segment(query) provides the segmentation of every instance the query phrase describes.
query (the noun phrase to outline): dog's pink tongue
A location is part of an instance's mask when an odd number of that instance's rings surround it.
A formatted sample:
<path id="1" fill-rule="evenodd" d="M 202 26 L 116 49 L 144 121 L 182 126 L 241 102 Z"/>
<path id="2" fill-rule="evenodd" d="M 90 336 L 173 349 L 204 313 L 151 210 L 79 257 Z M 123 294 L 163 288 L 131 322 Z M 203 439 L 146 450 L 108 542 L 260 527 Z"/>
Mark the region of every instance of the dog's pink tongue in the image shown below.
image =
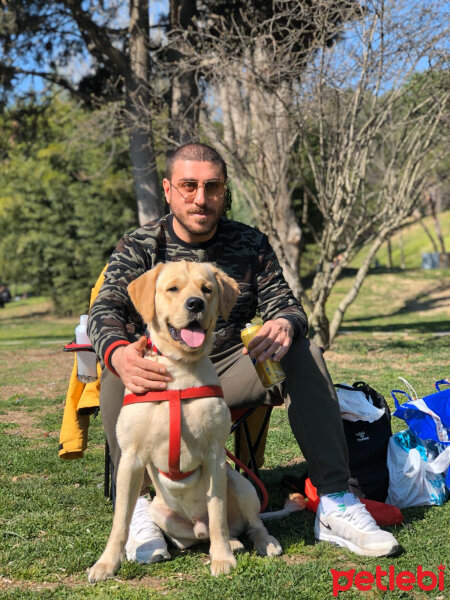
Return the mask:
<path id="1" fill-rule="evenodd" d="M 194 327 L 184 328 L 180 330 L 180 337 L 189 347 L 196 348 L 202 345 L 204 341 L 205 337 L 205 332 L 199 327 L 192 326 Z"/>

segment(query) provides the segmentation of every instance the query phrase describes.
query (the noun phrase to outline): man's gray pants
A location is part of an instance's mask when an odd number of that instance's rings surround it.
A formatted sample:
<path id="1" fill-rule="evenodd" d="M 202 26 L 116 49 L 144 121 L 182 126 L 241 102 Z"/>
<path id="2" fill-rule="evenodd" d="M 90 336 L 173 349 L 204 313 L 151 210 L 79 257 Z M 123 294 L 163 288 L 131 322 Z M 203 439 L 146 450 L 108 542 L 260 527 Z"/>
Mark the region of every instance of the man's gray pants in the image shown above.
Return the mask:
<path id="1" fill-rule="evenodd" d="M 241 343 L 222 353 L 211 356 L 222 385 L 225 400 L 231 408 L 240 408 L 262 404 L 278 403 L 284 401 L 292 431 L 308 464 L 309 475 L 319 494 L 325 494 L 347 490 L 350 473 L 348 465 L 348 452 L 338 405 L 337 396 L 320 349 L 307 338 L 294 341 L 281 363 L 286 375 L 285 382 L 268 389 L 263 387 L 248 355 L 243 355 Z M 112 460 L 116 474 L 121 452 L 116 437 L 116 424 L 123 401 L 124 387 L 120 379 L 105 368 L 101 379 L 100 402 L 102 419 Z"/>

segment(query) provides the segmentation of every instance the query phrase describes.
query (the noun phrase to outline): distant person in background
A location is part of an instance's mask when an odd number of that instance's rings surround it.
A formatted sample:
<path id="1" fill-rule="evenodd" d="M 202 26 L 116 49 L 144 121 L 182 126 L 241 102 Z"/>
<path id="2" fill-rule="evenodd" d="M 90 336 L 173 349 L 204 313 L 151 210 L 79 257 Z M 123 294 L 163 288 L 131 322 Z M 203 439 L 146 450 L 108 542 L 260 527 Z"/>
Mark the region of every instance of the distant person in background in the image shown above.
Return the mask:
<path id="1" fill-rule="evenodd" d="M 11 295 L 9 290 L 6 284 L 0 284 L 0 308 L 3 308 L 5 303 L 9 302 L 11 299 Z"/>

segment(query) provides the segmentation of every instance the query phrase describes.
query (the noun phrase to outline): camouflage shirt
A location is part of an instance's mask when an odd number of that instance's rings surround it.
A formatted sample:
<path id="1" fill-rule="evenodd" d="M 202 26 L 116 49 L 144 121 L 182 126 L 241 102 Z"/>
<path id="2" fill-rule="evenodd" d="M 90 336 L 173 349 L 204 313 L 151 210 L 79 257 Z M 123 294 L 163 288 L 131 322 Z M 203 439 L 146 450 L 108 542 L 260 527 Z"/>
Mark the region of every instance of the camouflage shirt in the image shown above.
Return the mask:
<path id="1" fill-rule="evenodd" d="M 175 233 L 172 226 L 173 215 L 169 215 L 148 223 L 123 236 L 111 257 L 105 275 L 105 280 L 90 311 L 88 333 L 98 356 L 103 363 L 106 352 L 111 345 L 126 341 L 134 342 L 145 332 L 145 325 L 129 299 L 127 287 L 131 281 L 161 262 L 182 260 L 214 263 L 239 283 L 241 293 L 227 321 L 218 318 L 216 327 L 213 354 L 224 351 L 240 342 L 240 331 L 255 315 L 258 310 L 263 321 L 281 317 L 287 318 L 292 323 L 296 338 L 307 334 L 307 318 L 302 307 L 294 296 L 283 276 L 281 268 L 266 235 L 256 229 L 235 221 L 221 218 L 214 236 L 206 242 L 197 245 L 185 243 Z"/>

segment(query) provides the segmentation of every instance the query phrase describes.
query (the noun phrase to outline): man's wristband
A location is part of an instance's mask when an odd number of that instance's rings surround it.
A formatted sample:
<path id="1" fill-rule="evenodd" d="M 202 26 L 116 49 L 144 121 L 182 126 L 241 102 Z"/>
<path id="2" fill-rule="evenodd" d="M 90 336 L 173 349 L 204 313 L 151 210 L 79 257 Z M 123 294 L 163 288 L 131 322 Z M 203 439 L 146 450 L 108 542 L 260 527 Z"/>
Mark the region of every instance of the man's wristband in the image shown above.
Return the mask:
<path id="1" fill-rule="evenodd" d="M 119 376 L 118 374 L 112 365 L 112 356 L 116 349 L 121 346 L 125 346 L 130 345 L 130 342 L 126 340 L 119 340 L 112 343 L 108 348 L 105 353 L 104 357 L 104 361 L 106 366 L 111 372 L 117 376 Z"/>

